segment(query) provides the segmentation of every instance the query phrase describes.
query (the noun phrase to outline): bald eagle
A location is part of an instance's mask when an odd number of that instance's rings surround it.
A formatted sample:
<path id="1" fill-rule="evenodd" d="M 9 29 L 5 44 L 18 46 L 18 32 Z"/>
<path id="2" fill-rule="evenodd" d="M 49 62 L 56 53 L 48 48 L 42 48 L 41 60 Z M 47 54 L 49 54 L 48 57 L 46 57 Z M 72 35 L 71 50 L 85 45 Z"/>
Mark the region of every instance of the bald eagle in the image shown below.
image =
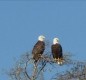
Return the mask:
<path id="1" fill-rule="evenodd" d="M 53 40 L 53 44 L 51 46 L 52 53 L 54 60 L 58 62 L 58 64 L 62 64 L 63 56 L 62 50 L 62 46 L 60 45 L 59 40 L 58 38 L 54 38 Z"/>
<path id="2" fill-rule="evenodd" d="M 33 58 L 35 61 L 36 62 L 39 60 L 45 49 L 45 42 L 44 41 L 45 37 L 42 35 L 38 37 L 38 41 L 37 42 L 34 46 L 32 52 Z"/>

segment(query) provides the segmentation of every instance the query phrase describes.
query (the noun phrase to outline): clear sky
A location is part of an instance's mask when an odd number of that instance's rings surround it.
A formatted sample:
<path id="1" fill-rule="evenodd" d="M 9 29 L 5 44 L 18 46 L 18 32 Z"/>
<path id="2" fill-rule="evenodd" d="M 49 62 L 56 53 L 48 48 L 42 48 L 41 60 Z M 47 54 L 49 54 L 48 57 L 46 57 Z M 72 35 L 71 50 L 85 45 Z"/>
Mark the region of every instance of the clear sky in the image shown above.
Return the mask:
<path id="1" fill-rule="evenodd" d="M 75 59 L 86 60 L 85 57 L 86 59 L 86 1 L 79 1 L 75 0 L 71 1 L 66 1 L 68 0 L 62 1 L 42 1 L 36 0 L 38 1 L 0 1 L 0 80 L 9 80 L 5 74 L 4 76 L 4 69 L 7 70 L 15 63 L 15 58 L 17 58 L 21 55 L 27 51 L 31 51 L 31 50 L 33 46 L 36 42 L 39 35 L 43 34 L 46 38 L 48 40 L 52 43 L 52 39 L 57 36 L 60 40 L 61 45 L 62 44 L 64 52 L 65 51 L 70 52 L 74 55 Z"/>

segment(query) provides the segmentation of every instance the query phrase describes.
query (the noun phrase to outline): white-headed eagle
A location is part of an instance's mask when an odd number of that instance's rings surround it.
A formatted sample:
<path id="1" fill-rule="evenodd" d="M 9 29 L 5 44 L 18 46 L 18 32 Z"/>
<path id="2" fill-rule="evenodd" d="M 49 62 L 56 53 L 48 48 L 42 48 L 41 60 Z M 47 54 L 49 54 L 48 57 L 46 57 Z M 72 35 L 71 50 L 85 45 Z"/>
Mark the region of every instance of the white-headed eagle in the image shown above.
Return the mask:
<path id="1" fill-rule="evenodd" d="M 53 40 L 53 44 L 51 45 L 51 49 L 54 60 L 58 62 L 58 64 L 62 64 L 63 60 L 63 56 L 62 47 L 59 42 L 59 39 L 58 38 L 54 38 Z"/>
<path id="2" fill-rule="evenodd" d="M 45 49 L 45 41 L 44 43 L 45 37 L 42 35 L 38 37 L 38 41 L 37 42 L 34 46 L 32 52 L 33 58 L 35 61 L 36 62 L 39 60 Z"/>

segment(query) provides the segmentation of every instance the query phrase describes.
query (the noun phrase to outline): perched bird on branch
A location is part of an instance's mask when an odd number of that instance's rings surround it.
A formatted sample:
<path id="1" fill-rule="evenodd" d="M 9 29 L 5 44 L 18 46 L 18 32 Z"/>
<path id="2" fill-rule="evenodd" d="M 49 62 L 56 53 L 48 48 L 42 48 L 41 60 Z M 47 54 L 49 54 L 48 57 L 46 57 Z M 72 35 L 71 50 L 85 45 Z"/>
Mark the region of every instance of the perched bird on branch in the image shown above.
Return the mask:
<path id="1" fill-rule="evenodd" d="M 37 42 L 34 46 L 32 52 L 33 58 L 35 61 L 35 63 L 39 60 L 45 49 L 45 41 L 44 43 L 45 37 L 42 35 L 38 37 L 38 41 Z"/>
<path id="2" fill-rule="evenodd" d="M 51 45 L 51 49 L 54 60 L 58 62 L 58 64 L 62 64 L 63 60 L 63 56 L 62 47 L 59 42 L 59 39 L 58 38 L 54 38 L 53 40 L 53 44 Z"/>

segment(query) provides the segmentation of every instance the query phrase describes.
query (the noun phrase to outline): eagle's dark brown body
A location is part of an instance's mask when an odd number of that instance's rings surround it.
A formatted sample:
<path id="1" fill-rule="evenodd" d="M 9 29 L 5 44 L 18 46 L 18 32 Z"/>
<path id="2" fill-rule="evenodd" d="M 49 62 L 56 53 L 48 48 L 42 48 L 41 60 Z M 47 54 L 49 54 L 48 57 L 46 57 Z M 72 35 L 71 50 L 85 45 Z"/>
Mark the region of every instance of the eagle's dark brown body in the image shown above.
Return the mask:
<path id="1" fill-rule="evenodd" d="M 35 61 L 36 62 L 37 62 L 43 53 L 45 49 L 45 43 L 42 41 L 38 41 L 35 45 L 32 51 L 33 57 L 33 58 Z"/>
<path id="2" fill-rule="evenodd" d="M 52 53 L 54 59 L 59 59 L 63 58 L 62 49 L 61 45 L 57 43 L 55 45 L 54 43 L 51 47 Z"/>

